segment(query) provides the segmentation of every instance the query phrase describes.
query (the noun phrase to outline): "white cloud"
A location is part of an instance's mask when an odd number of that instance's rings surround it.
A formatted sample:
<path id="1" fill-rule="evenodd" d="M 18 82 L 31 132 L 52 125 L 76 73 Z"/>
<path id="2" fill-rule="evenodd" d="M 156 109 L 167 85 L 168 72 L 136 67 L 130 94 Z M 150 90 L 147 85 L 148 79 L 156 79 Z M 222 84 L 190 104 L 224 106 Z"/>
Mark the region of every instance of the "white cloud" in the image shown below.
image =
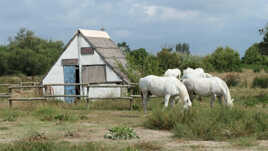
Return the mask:
<path id="1" fill-rule="evenodd" d="M 143 19 L 159 21 L 178 20 L 183 20 L 192 19 L 197 17 L 201 15 L 200 14 L 199 11 L 195 10 L 186 10 L 178 9 L 170 7 L 157 5 L 153 5 L 141 4 L 139 3 L 132 6 L 134 7 L 130 9 L 130 14 L 135 15 L 139 14 L 146 18 L 143 18 Z"/>

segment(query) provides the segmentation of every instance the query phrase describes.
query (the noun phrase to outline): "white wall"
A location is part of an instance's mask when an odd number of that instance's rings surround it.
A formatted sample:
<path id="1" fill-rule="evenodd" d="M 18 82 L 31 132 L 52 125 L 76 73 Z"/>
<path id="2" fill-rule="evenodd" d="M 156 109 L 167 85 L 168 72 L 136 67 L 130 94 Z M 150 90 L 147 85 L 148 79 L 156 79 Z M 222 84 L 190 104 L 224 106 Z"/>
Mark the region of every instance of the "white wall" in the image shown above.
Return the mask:
<path id="1" fill-rule="evenodd" d="M 78 47 L 78 41 L 80 42 L 79 45 L 81 47 L 90 47 L 90 46 L 85 39 L 81 36 L 80 35 L 78 39 L 77 35 L 59 58 L 55 64 L 50 70 L 46 76 L 43 80 L 43 84 L 64 83 L 64 78 L 63 67 L 61 63 L 62 59 L 74 59 L 79 58 Z M 108 97 L 113 96 L 117 97 L 120 96 L 120 88 L 91 88 L 90 91 L 90 96 L 93 97 Z M 97 52 L 94 52 L 94 55 L 80 55 L 80 61 L 81 65 L 90 65 L 101 64 L 105 64 L 105 63 L 102 59 Z M 106 66 L 106 73 L 107 81 L 122 81 L 107 64 Z M 55 95 L 64 95 L 64 86 L 53 86 L 54 94 Z M 85 87 L 84 89 L 83 87 L 85 93 L 87 92 Z M 64 99 L 62 98 L 57 98 L 60 99 Z"/>
<path id="2" fill-rule="evenodd" d="M 78 51 L 74 51 L 72 50 L 77 50 L 77 38 L 76 36 L 66 49 L 61 55 L 57 61 L 54 65 L 50 70 L 46 76 L 43 80 L 43 84 L 52 84 L 54 83 L 59 84 L 57 83 L 63 84 L 64 82 L 64 76 L 62 63 L 62 59 L 73 59 L 78 58 Z M 64 95 L 64 87 L 62 86 L 53 86 L 54 94 L 57 95 Z"/>

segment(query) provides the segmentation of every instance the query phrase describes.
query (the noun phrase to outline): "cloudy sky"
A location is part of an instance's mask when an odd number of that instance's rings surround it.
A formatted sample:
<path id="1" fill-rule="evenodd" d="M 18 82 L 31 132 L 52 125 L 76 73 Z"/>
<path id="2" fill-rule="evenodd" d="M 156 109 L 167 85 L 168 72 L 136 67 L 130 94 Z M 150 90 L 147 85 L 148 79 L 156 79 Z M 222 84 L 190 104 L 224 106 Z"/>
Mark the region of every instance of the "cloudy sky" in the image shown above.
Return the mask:
<path id="1" fill-rule="evenodd" d="M 99 29 L 103 26 L 115 42 L 119 42 L 126 41 L 132 49 L 139 48 L 145 48 L 154 54 L 166 45 L 174 45 L 180 42 L 186 42 L 190 44 L 191 53 L 203 55 L 213 52 L 219 46 L 229 46 L 243 54 L 248 47 L 255 42 L 261 41 L 261 37 L 257 31 L 267 24 L 268 20 L 268 0 L 78 0 L 0 0 L 0 44 L 8 44 L 8 37 L 15 35 L 22 26 L 33 31 L 39 36 L 46 39 L 61 40 L 67 42 L 78 28 L 95 29 Z"/>

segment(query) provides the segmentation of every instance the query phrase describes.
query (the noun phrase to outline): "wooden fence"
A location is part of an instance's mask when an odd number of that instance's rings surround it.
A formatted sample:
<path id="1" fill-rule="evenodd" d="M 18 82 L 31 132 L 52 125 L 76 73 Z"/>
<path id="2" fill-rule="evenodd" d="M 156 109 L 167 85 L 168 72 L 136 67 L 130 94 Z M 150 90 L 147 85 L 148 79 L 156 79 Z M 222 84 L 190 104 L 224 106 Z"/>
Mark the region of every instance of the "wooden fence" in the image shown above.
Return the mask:
<path id="1" fill-rule="evenodd" d="M 99 85 L 102 84 L 110 84 L 108 83 L 92 83 L 88 84 L 84 83 L 78 83 L 58 84 L 50 84 L 38 85 L 37 83 L 31 82 L 23 82 L 25 83 L 15 84 L 0 84 L 0 86 L 4 86 L 8 87 L 8 93 L 0 93 L 0 98 L 8 98 L 9 106 L 10 107 L 12 107 L 13 101 L 32 101 L 39 100 L 46 101 L 52 98 L 64 97 L 68 97 L 85 98 L 87 103 L 91 102 L 92 99 L 97 100 L 95 99 L 104 100 L 108 99 L 117 100 L 129 100 L 130 104 L 130 110 L 132 110 L 132 106 L 134 98 L 137 98 L 141 96 L 136 95 L 132 95 L 133 93 L 132 89 L 135 85 L 134 84 L 128 85 Z M 45 89 L 52 86 L 79 86 L 86 87 L 87 95 L 84 95 L 84 93 L 82 90 L 82 95 L 50 95 L 44 94 L 43 93 L 41 97 L 23 98 L 13 98 L 11 95 L 13 89 L 21 89 L 36 88 L 43 91 Z M 111 97 L 107 97 L 103 98 L 99 97 L 89 97 L 89 94 L 90 88 L 129 88 L 130 90 L 130 94 L 129 96 Z M 121 93 L 122 95 L 122 90 Z"/>

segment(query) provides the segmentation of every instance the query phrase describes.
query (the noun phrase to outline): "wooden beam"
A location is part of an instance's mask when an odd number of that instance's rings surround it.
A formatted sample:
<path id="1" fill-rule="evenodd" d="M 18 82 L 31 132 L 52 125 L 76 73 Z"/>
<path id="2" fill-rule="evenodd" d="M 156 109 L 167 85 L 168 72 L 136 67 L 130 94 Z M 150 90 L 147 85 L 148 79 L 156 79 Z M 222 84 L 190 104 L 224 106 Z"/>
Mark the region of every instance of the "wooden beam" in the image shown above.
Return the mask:
<path id="1" fill-rule="evenodd" d="M 43 97 L 87 97 L 89 96 L 81 95 L 46 95 Z"/>
<path id="2" fill-rule="evenodd" d="M 40 100 L 47 100 L 47 98 L 41 97 L 37 97 L 35 98 L 10 98 L 7 100 L 12 101 L 27 101 Z"/>
<path id="3" fill-rule="evenodd" d="M 41 85 L 37 86 L 12 86 L 8 88 L 11 89 L 16 89 L 29 88 L 43 88 L 43 86 L 39 86 Z"/>
<path id="4" fill-rule="evenodd" d="M 43 84 L 43 86 L 75 86 L 82 85 L 86 86 L 89 84 L 85 83 L 60 83 L 56 84 Z"/>
<path id="5" fill-rule="evenodd" d="M 10 98 L 12 96 L 10 95 L 0 95 L 0 98 Z"/>
<path id="6" fill-rule="evenodd" d="M 107 97 L 103 98 L 97 97 L 89 97 L 89 99 L 104 99 L 102 100 L 109 99 L 132 99 L 132 97 Z"/>
<path id="7" fill-rule="evenodd" d="M 89 88 L 115 88 L 128 87 L 134 87 L 131 85 L 89 85 Z"/>

